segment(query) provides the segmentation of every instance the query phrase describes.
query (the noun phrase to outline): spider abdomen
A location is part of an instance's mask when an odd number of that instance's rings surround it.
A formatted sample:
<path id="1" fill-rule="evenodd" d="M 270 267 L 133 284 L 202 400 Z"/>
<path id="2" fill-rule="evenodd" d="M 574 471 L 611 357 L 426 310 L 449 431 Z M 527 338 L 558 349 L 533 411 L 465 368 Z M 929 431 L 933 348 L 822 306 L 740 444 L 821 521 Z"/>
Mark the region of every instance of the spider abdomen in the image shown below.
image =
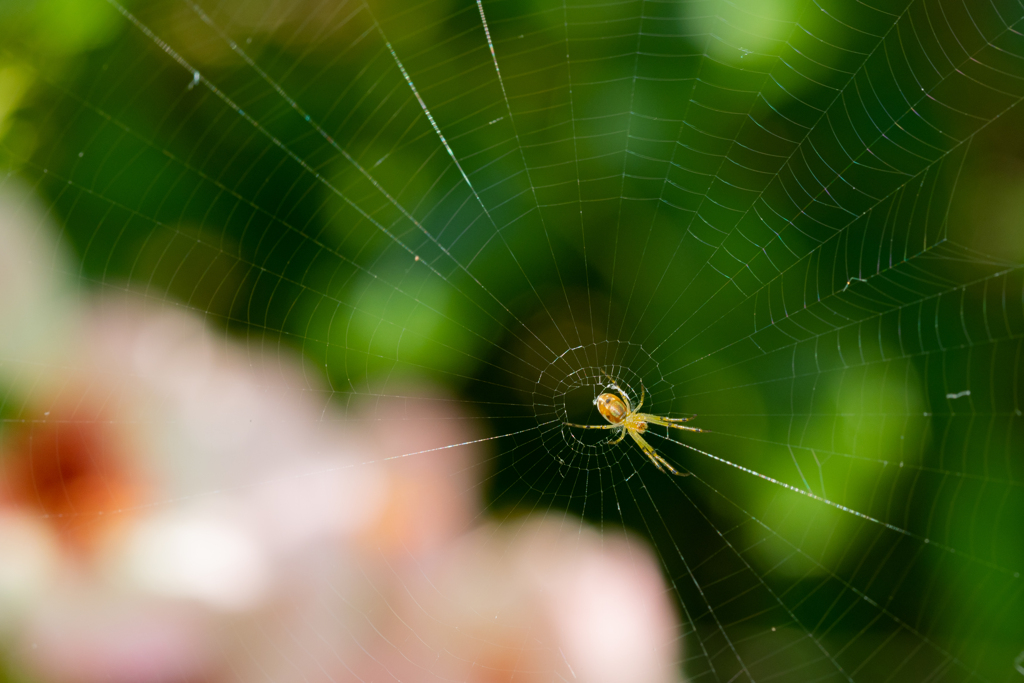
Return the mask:
<path id="1" fill-rule="evenodd" d="M 594 400 L 600 414 L 611 424 L 621 424 L 630 411 L 620 397 L 610 393 L 603 393 Z"/>

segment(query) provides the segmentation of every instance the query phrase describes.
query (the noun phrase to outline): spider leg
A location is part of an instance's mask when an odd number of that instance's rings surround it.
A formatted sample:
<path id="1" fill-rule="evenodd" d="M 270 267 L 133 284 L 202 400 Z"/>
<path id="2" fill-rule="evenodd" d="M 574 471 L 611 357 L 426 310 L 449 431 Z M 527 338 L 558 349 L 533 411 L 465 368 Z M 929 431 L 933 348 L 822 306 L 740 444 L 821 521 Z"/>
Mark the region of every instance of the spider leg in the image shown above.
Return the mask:
<path id="1" fill-rule="evenodd" d="M 633 433 L 624 427 L 623 426 L 622 432 L 616 440 L 609 442 L 609 445 L 614 445 L 620 443 L 625 437 L 628 432 Z M 623 425 L 614 425 L 621 427 Z"/>
<path id="2" fill-rule="evenodd" d="M 658 416 L 646 414 L 636 416 L 649 424 L 655 424 L 672 428 L 695 432 L 703 432 L 704 430 L 694 427 L 687 426 L 679 423 L 692 418 L 677 419 L 665 418 Z"/>
<path id="3" fill-rule="evenodd" d="M 645 389 L 642 380 L 640 381 L 641 387 L 641 395 L 638 403 L 633 410 L 634 412 L 638 412 L 642 406 L 644 402 L 645 396 Z"/>
<path id="4" fill-rule="evenodd" d="M 566 426 L 582 428 L 591 429 L 612 429 L 622 426 L 620 425 L 611 424 L 605 425 L 585 425 L 570 423 L 565 423 Z"/>
<path id="5" fill-rule="evenodd" d="M 663 472 L 667 471 L 676 476 L 688 476 L 690 472 L 681 472 L 677 470 L 662 457 L 655 450 L 646 440 L 635 431 L 629 430 L 629 433 L 641 448 L 644 453 L 655 466 L 658 470 Z"/>

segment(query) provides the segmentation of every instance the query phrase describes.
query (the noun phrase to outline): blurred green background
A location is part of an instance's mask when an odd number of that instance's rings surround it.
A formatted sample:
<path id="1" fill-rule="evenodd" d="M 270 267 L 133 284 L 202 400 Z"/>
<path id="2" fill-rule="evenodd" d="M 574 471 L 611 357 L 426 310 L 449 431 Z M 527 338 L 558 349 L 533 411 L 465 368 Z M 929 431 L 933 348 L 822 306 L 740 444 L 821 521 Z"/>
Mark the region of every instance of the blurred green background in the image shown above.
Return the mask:
<path id="1" fill-rule="evenodd" d="M 483 2 L 494 59 L 477 4 L 460 0 L 412 3 L 220 2 L 125 2 L 122 7 L 97 0 L 0 1 L 0 163 L 37 192 L 62 227 L 84 287 L 127 289 L 193 309 L 232 334 L 290 346 L 323 372 L 341 406 L 358 394 L 385 394 L 410 377 L 441 383 L 488 421 L 490 434 L 525 433 L 497 441 L 487 496 L 492 513 L 566 508 L 602 525 L 630 527 L 655 543 L 687 627 L 685 674 L 730 681 L 743 671 L 718 634 L 728 631 L 753 680 L 1019 680 L 1013 661 L 1024 648 L 1020 570 L 1024 565 L 1024 431 L 1021 418 L 1024 231 L 1024 50 L 1020 4 L 1008 2 L 628 2 L 561 5 L 504 0 Z M 652 435 L 654 446 L 697 476 L 685 480 L 656 476 L 636 452 L 568 432 L 560 422 L 594 420 L 588 404 L 602 368 L 650 392 L 654 413 L 696 413 L 707 434 L 680 439 L 737 467 Z M 16 415 L 24 397 L 5 390 L 2 411 Z"/>

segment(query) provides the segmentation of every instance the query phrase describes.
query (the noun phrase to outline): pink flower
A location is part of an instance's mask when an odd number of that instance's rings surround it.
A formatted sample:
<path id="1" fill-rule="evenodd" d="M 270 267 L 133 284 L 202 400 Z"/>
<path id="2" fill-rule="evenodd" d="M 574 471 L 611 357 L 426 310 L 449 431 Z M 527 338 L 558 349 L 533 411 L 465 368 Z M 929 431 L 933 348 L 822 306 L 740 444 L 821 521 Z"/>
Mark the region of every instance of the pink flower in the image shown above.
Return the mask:
<path id="1" fill-rule="evenodd" d="M 676 680 L 679 645 L 677 620 L 658 566 L 645 542 L 617 532 L 601 535 L 576 517 L 547 515 L 501 524 L 486 524 L 457 541 L 444 559 L 407 577 L 407 590 L 397 593 L 390 604 L 391 615 L 378 625 L 383 636 L 372 643 L 371 655 L 355 673 L 366 681 L 393 675 L 400 680 L 432 681 L 453 680 L 480 682 L 574 680 L 601 683 L 662 683 Z"/>
<path id="2" fill-rule="evenodd" d="M 480 458 L 472 447 L 432 450 L 476 437 L 447 400 L 409 393 L 410 398 L 376 400 L 343 416 L 294 358 L 250 349 L 209 331 L 194 315 L 130 295 L 105 296 L 83 303 L 67 333 L 77 343 L 41 369 L 25 402 L 22 421 L 4 435 L 0 471 L 0 552 L 0 605 L 19 663 L 35 675 L 48 681 L 171 681 L 212 678 L 259 634 L 274 634 L 274 642 L 289 643 L 288 632 L 309 626 L 332 600 L 344 603 L 362 572 L 381 572 L 388 562 L 431 557 L 471 525 L 478 508 L 470 464 Z M 320 661 L 312 640 L 295 651 L 286 646 L 239 658 L 239 672 L 251 664 L 284 671 L 296 660 Z M 354 613 L 347 623 L 324 621 L 316 632 L 320 636 L 366 628 L 366 618 Z"/>
<path id="3" fill-rule="evenodd" d="M 0 644 L 31 677 L 55 683 L 171 683 L 199 680 L 516 680 L 628 681 L 657 683 L 674 679 L 678 647 L 676 620 L 656 563 L 644 543 L 627 535 L 597 532 L 575 518 L 550 516 L 483 524 L 479 467 L 486 466 L 480 421 L 435 389 L 404 385 L 385 397 L 347 397 L 342 411 L 314 372 L 272 340 L 256 339 L 245 346 L 180 307 L 122 292 L 84 296 L 61 275 L 75 270 L 47 233 L 51 228 L 31 201 L 8 186 L 0 194 L 0 262 L 0 327 L 0 377 L 7 405 L 21 408 L 0 435 Z"/>

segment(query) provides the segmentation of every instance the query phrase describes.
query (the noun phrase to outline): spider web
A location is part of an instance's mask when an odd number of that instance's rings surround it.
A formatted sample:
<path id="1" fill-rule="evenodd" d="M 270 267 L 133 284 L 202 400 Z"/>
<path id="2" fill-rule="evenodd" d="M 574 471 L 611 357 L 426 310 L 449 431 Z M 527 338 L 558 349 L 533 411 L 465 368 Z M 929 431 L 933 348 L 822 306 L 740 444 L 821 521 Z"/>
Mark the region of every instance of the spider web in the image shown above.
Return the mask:
<path id="1" fill-rule="evenodd" d="M 452 388 L 492 448 L 480 469 L 487 511 L 501 527 L 523 512 L 573 512 L 604 529 L 630 528 L 652 541 L 682 619 L 679 670 L 687 680 L 1018 680 L 1024 640 L 1021 581 L 1024 454 L 1021 407 L 1024 272 L 1020 254 L 993 248 L 988 225 L 960 202 L 1006 141 L 1019 146 L 1024 92 L 1024 7 L 1018 2 L 594 2 L 200 2 L 110 3 L 122 32 L 110 48 L 90 54 L 72 87 L 46 78 L 45 142 L 18 169 L 50 202 L 82 259 L 82 276 L 98 288 L 130 288 L 190 308 L 239 334 L 298 349 L 327 378 L 335 405 L 401 396 L 408 377 L 424 377 Z M 651 428 L 646 437 L 687 478 L 662 474 L 615 431 L 581 430 L 566 423 L 601 424 L 591 402 L 611 378 L 651 414 L 694 417 L 699 434 Z M 380 615 L 352 604 L 356 616 L 374 625 Z M 570 679 L 569 669 L 546 672 L 542 680 Z"/>

